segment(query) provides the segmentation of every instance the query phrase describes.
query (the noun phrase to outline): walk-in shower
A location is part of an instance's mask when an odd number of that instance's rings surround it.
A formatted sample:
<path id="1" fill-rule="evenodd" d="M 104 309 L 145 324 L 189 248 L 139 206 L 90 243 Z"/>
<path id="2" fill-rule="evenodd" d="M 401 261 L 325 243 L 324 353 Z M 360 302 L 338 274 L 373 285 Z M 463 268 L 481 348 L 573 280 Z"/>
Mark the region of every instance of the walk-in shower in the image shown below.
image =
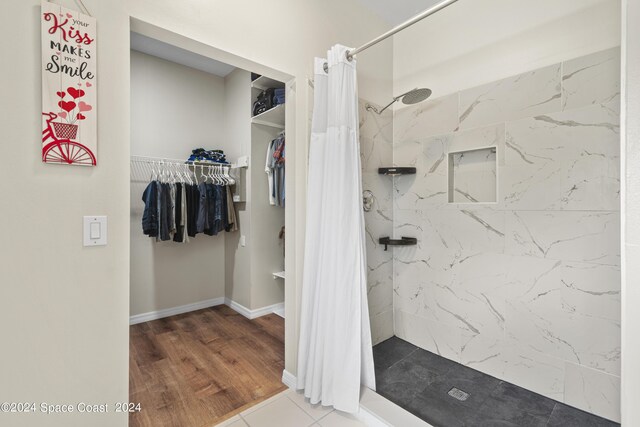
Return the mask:
<path id="1" fill-rule="evenodd" d="M 366 250 L 367 303 L 373 343 L 377 392 L 435 427 L 470 426 L 616 426 L 620 418 L 620 91 L 620 50 L 612 40 L 604 50 L 564 46 L 574 39 L 543 44 L 550 21 L 531 19 L 539 50 L 527 52 L 537 60 L 522 63 L 522 46 L 516 46 L 515 30 L 502 30 L 500 43 L 483 40 L 485 26 L 498 23 L 503 15 L 470 3 L 437 16 L 427 30 L 412 29 L 393 38 L 391 79 L 382 68 L 376 82 L 392 82 L 360 93 L 358 112 Z M 341 52 L 347 59 L 455 2 L 448 0 L 358 48 Z M 574 21 L 552 21 L 560 39 L 565 25 L 576 25 L 583 32 L 591 25 L 576 8 Z M 539 5 L 533 0 L 521 3 L 535 16 Z M 417 88 L 393 97 L 391 87 L 397 93 L 412 87 Z M 435 40 L 439 43 L 419 43 L 415 40 Z M 595 6 L 589 13 L 598 16 Z"/>

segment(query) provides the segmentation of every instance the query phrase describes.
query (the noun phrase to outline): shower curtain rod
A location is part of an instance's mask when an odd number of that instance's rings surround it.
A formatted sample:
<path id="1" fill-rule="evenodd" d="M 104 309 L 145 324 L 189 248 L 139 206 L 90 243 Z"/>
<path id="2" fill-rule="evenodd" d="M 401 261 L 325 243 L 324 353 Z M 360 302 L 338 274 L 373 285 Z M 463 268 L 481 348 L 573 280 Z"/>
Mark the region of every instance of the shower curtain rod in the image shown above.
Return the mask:
<path id="1" fill-rule="evenodd" d="M 459 0 L 445 0 L 413 17 L 401 24 L 395 27 L 374 39 L 353 50 L 347 51 L 346 56 L 349 61 L 357 54 L 405 29 L 454 3 Z"/>

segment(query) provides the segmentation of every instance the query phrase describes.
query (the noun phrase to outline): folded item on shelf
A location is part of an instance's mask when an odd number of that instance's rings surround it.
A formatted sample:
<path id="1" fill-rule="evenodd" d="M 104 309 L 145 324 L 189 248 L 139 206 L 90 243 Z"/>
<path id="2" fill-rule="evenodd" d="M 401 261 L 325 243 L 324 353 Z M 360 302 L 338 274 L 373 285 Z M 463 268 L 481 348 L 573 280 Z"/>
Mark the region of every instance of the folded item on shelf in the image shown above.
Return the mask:
<path id="1" fill-rule="evenodd" d="M 285 102 L 285 89 L 283 88 L 278 88 L 274 90 L 273 100 L 273 104 L 276 105 L 284 104 Z"/>
<path id="2" fill-rule="evenodd" d="M 197 161 L 212 162 L 219 163 L 228 164 L 226 157 L 223 150 L 206 150 L 202 148 L 198 148 L 193 150 L 192 149 L 192 153 L 188 159 L 188 161 Z"/>
<path id="3" fill-rule="evenodd" d="M 274 90 L 272 87 L 261 92 L 258 96 L 256 100 L 253 105 L 253 109 L 252 110 L 253 116 L 260 114 L 270 109 L 274 106 L 273 102 L 274 94 Z"/>

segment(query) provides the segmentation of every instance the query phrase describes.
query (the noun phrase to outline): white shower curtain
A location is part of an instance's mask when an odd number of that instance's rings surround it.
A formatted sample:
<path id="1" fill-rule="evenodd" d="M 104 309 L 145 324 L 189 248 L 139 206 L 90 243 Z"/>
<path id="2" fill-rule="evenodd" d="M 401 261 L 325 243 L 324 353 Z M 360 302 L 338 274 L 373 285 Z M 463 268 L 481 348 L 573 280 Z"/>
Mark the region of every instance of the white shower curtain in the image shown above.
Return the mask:
<path id="1" fill-rule="evenodd" d="M 315 58 L 315 91 L 309 159 L 309 170 L 307 196 L 307 214 L 299 350 L 298 355 L 297 386 L 313 404 L 318 403 L 351 413 L 358 412 L 361 384 L 375 390 L 375 381 L 367 297 L 365 240 L 359 143 L 358 136 L 358 104 L 356 74 L 356 60 L 348 61 L 345 56 L 348 48 L 337 45 L 329 50 L 327 60 Z M 323 69 L 324 62 L 328 62 L 328 74 Z"/>

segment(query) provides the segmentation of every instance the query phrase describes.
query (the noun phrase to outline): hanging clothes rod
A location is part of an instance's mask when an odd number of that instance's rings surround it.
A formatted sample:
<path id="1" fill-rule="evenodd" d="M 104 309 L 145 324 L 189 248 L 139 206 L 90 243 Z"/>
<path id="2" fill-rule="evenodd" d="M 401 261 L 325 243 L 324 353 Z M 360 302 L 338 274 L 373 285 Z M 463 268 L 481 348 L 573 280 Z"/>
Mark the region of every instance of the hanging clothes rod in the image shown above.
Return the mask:
<path id="1" fill-rule="evenodd" d="M 409 27 L 431 15 L 436 13 L 445 8 L 458 1 L 459 0 L 445 0 L 413 17 L 401 24 L 395 27 L 374 39 L 353 50 L 347 51 L 346 56 L 348 60 L 352 60 L 355 55 L 379 43 L 384 40 Z"/>
<path id="2" fill-rule="evenodd" d="M 132 154 L 131 159 L 132 162 L 143 163 L 156 164 L 163 163 L 167 164 L 168 163 L 184 165 L 194 165 L 208 167 L 226 167 L 232 169 L 238 168 L 236 165 L 203 161 L 192 161 L 177 159 L 164 158 L 133 155 Z"/>

